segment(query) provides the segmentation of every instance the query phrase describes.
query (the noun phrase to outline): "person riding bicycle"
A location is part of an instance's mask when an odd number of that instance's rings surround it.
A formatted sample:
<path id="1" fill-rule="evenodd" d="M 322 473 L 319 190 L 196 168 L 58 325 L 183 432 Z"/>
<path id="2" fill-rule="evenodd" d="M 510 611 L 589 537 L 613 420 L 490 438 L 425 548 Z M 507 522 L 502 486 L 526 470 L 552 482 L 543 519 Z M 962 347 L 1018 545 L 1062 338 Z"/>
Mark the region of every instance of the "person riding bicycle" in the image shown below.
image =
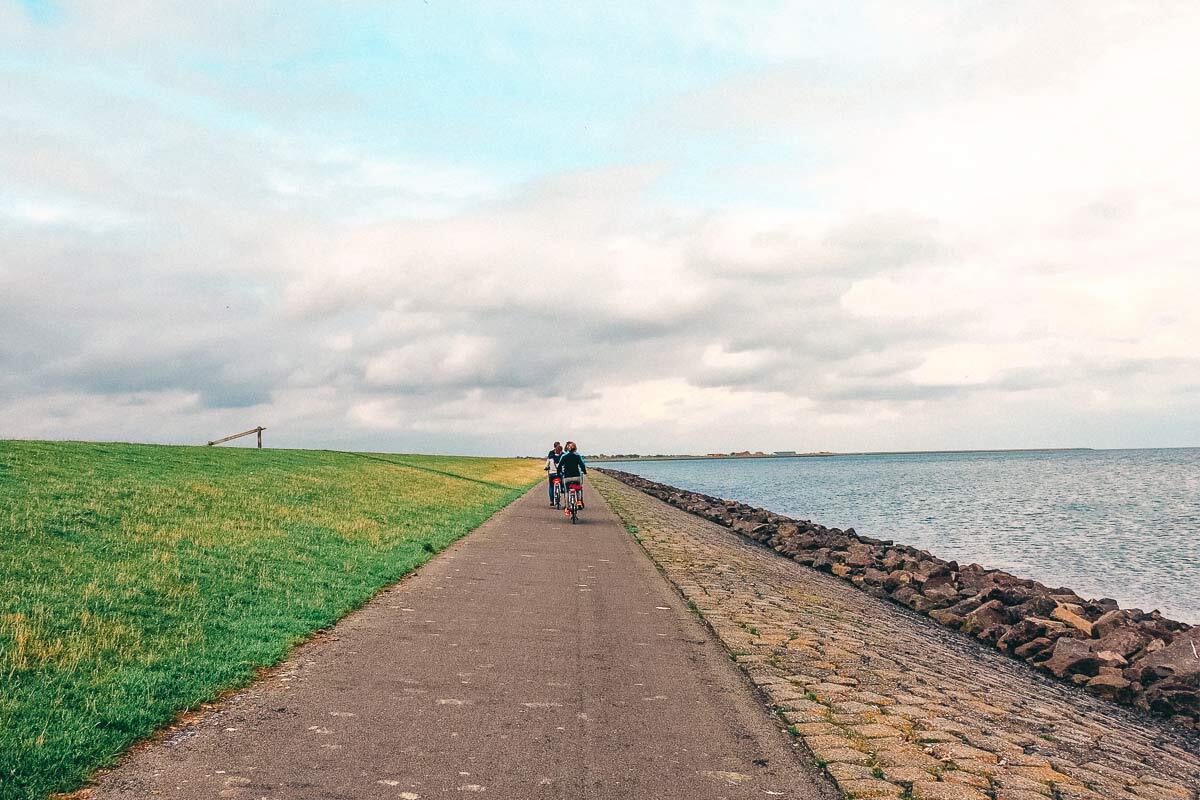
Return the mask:
<path id="1" fill-rule="evenodd" d="M 556 441 L 553 447 L 548 453 L 545 469 L 548 473 L 548 488 L 550 507 L 554 507 L 554 483 L 556 478 L 561 479 L 558 466 L 560 460 L 564 454 L 564 449 L 560 442 Z"/>
<path id="2" fill-rule="evenodd" d="M 559 472 L 562 476 L 564 487 L 572 483 L 578 484 L 579 507 L 583 509 L 582 494 L 582 476 L 588 472 L 583 458 L 577 452 L 577 445 L 569 440 L 566 445 L 566 451 L 559 460 L 558 465 Z"/>

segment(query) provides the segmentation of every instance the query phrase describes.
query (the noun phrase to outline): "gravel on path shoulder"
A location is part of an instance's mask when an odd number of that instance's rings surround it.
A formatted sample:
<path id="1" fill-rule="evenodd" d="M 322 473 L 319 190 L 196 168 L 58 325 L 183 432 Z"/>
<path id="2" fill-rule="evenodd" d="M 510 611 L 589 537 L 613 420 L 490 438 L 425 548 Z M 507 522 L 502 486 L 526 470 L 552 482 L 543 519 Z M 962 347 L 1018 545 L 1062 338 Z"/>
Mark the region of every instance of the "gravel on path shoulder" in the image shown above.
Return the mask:
<path id="1" fill-rule="evenodd" d="M 1024 665 L 911 612 L 738 537 L 729 531 L 602 475 L 593 480 L 654 561 L 711 629 L 847 797 L 943 800 L 1196 800 L 1200 797 L 1200 739 L 1193 734 L 1050 681 Z"/>

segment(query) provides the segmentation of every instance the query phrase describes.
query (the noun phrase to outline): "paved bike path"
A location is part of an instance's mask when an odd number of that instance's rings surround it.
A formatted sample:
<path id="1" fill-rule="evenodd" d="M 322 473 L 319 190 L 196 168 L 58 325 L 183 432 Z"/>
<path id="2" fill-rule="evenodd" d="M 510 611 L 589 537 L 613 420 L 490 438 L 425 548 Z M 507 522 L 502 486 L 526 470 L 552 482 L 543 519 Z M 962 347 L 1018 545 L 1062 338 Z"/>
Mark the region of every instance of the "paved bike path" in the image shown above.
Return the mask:
<path id="1" fill-rule="evenodd" d="M 546 506 L 545 487 L 540 485 L 415 573 L 297 653 L 286 665 L 198 721 L 138 750 L 99 781 L 92 796 L 99 798 L 384 799 L 483 795 L 488 798 L 825 798 L 828 791 L 705 628 L 695 619 L 594 490 L 577 526 Z"/>

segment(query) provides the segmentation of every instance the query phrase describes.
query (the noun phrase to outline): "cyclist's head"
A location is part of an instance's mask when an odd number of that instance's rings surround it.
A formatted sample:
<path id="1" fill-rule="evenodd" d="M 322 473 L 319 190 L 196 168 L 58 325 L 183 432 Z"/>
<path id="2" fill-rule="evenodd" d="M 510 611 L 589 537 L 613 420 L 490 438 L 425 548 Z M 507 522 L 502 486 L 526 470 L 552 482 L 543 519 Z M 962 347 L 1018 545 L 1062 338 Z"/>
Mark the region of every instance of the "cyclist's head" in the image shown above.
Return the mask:
<path id="1" fill-rule="evenodd" d="M 556 452 L 560 452 L 563 450 L 563 446 L 560 442 L 556 441 L 554 444 L 554 449 Z"/>
<path id="2" fill-rule="evenodd" d="M 566 445 L 568 452 L 576 452 L 578 446 L 572 441 L 568 441 Z"/>

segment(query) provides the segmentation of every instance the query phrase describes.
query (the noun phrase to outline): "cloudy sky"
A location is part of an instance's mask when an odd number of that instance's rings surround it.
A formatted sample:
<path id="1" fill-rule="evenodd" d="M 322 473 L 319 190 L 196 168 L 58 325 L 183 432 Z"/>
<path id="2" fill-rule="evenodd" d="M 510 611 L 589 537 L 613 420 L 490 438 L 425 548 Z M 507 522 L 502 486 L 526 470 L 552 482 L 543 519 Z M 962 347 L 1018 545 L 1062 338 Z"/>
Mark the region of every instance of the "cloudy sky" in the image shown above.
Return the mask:
<path id="1" fill-rule="evenodd" d="M 506 454 L 543 451 L 548 440 L 572 436 L 589 452 L 1200 445 L 1200 3 L 1144 0 L 795 2 L 587 3 L 474 2 L 0 2 L 0 436 L 193 443 L 262 423 L 272 445 Z"/>

